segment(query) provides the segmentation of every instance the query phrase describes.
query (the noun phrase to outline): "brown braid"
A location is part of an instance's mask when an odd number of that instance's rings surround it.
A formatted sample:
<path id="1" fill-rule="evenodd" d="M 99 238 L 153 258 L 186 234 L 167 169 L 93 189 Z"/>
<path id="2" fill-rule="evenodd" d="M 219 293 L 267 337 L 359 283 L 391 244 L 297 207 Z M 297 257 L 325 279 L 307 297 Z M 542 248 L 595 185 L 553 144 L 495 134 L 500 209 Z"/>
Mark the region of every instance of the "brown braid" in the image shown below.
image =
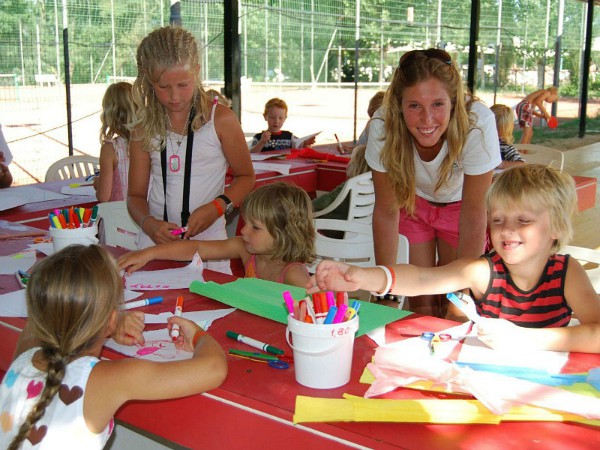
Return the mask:
<path id="1" fill-rule="evenodd" d="M 31 429 L 44 415 L 47 407 L 58 392 L 65 375 L 66 367 L 68 363 L 67 358 L 61 355 L 57 349 L 47 347 L 42 349 L 44 357 L 47 362 L 47 372 L 46 383 L 38 401 L 32 408 L 25 421 L 21 426 L 18 433 L 9 446 L 7 450 L 17 450 L 28 435 Z"/>

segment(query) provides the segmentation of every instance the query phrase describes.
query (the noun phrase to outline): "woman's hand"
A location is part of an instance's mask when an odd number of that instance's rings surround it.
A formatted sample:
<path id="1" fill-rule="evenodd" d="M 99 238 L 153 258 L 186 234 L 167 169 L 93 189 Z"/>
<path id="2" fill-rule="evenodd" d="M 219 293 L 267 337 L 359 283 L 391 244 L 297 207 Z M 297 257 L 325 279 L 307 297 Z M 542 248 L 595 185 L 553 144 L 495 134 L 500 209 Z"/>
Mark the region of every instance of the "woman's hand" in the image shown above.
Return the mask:
<path id="1" fill-rule="evenodd" d="M 200 233 L 208 228 L 220 217 L 216 207 L 212 203 L 208 203 L 199 207 L 193 211 L 188 220 L 188 229 L 184 235 L 184 239 L 190 238 Z"/>
<path id="2" fill-rule="evenodd" d="M 156 218 L 151 216 L 143 221 L 143 231 L 152 239 L 155 244 L 161 244 L 177 240 L 180 238 L 171 234 L 171 230 L 179 228 L 177 224 L 156 219 Z"/>

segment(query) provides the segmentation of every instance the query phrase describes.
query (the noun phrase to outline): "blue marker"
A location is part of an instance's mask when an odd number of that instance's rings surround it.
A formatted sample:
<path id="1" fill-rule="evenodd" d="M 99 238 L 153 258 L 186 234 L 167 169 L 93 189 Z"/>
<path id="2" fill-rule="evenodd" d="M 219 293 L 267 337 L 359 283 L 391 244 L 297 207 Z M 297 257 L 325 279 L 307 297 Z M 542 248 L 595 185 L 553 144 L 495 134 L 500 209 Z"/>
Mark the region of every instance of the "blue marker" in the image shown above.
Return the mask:
<path id="1" fill-rule="evenodd" d="M 325 319 L 323 323 L 324 324 L 332 324 L 335 317 L 337 313 L 338 309 L 336 306 L 332 306 L 329 310 Z"/>
<path id="2" fill-rule="evenodd" d="M 475 304 L 471 298 L 465 294 L 461 295 L 469 300 L 462 298 L 459 299 L 453 292 L 446 294 L 447 299 L 460 309 L 468 318 L 472 322 L 476 323 L 480 317 L 476 310 Z"/>
<path id="3" fill-rule="evenodd" d="M 141 307 L 153 304 L 162 303 L 163 299 L 162 295 L 157 297 L 129 302 L 123 304 L 122 307 L 123 310 L 126 310 L 134 308 Z"/>

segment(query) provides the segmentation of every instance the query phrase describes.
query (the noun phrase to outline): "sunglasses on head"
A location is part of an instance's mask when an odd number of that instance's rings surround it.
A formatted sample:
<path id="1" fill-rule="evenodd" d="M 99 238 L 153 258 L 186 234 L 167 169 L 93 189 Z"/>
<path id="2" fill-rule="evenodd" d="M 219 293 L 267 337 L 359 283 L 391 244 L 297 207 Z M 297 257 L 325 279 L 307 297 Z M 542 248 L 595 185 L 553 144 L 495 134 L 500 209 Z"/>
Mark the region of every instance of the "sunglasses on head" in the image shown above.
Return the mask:
<path id="1" fill-rule="evenodd" d="M 445 51 L 440 49 L 430 48 L 432 49 L 420 50 L 413 50 L 406 53 L 401 57 L 399 62 L 398 69 L 405 63 L 410 61 L 415 58 L 416 55 L 422 55 L 428 58 L 436 59 L 448 65 L 452 65 L 452 59 L 450 55 Z"/>

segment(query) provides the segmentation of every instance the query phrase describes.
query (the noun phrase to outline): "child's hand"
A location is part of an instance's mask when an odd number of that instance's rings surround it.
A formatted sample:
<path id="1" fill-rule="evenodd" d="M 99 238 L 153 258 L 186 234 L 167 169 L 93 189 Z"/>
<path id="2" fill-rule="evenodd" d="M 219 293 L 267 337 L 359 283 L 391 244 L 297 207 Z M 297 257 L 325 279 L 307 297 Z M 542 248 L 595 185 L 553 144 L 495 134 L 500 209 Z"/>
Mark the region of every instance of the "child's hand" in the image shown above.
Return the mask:
<path id="1" fill-rule="evenodd" d="M 309 147 L 315 143 L 316 142 L 316 138 L 317 137 L 313 136 L 312 137 L 304 141 L 303 146 L 305 147 Z"/>
<path id="2" fill-rule="evenodd" d="M 193 341 L 194 337 L 198 331 L 205 331 L 195 323 L 182 317 L 173 316 L 168 319 L 168 324 L 169 334 L 171 333 L 172 325 L 177 324 L 180 328 L 179 335 L 175 342 L 175 345 L 177 349 L 189 352 L 194 352 L 194 348 Z"/>
<path id="3" fill-rule="evenodd" d="M 152 260 L 149 249 L 144 249 L 142 250 L 134 251 L 126 254 L 119 257 L 117 261 L 119 270 L 123 270 L 129 275 L 142 267 L 147 263 Z"/>
<path id="4" fill-rule="evenodd" d="M 525 336 L 527 329 L 520 327 L 505 319 L 485 318 L 480 318 L 477 323 L 478 339 L 490 347 L 497 350 L 513 350 L 527 346 L 526 338 Z"/>
<path id="5" fill-rule="evenodd" d="M 324 260 L 318 265 L 314 276 L 312 276 L 307 284 L 307 294 L 311 294 L 322 290 L 343 291 L 352 291 L 360 289 L 359 281 L 357 276 L 361 269 L 357 267 L 338 262 L 328 260 Z"/>
<path id="6" fill-rule="evenodd" d="M 144 319 L 144 313 L 140 311 L 123 311 L 119 313 L 116 329 L 112 335 L 114 340 L 120 344 L 131 346 L 137 344 L 143 345 L 145 342 L 143 332 L 145 326 Z"/>
<path id="7" fill-rule="evenodd" d="M 266 144 L 271 138 L 271 132 L 267 130 L 266 130 L 262 132 L 261 138 L 259 142 L 262 144 Z"/>

